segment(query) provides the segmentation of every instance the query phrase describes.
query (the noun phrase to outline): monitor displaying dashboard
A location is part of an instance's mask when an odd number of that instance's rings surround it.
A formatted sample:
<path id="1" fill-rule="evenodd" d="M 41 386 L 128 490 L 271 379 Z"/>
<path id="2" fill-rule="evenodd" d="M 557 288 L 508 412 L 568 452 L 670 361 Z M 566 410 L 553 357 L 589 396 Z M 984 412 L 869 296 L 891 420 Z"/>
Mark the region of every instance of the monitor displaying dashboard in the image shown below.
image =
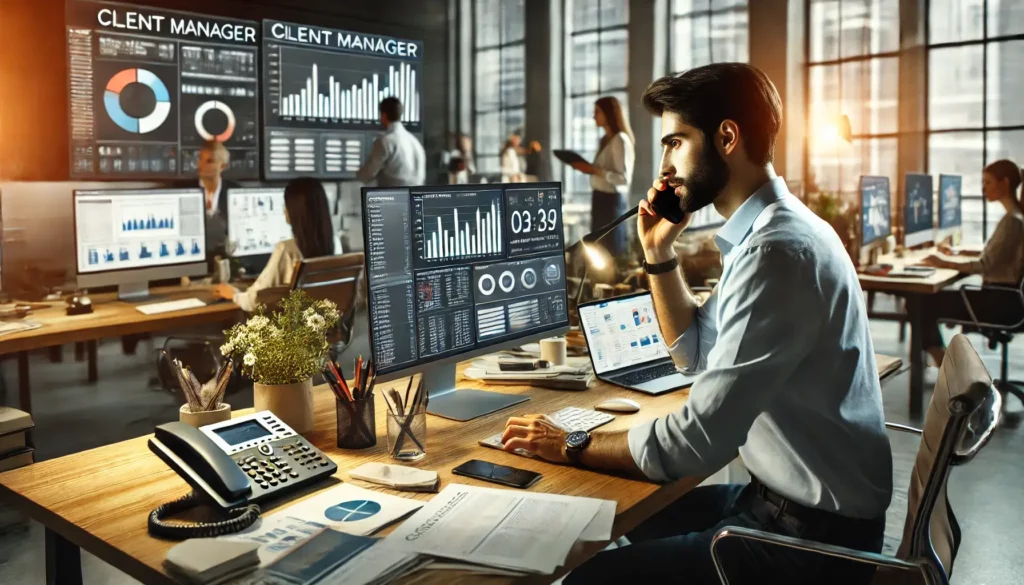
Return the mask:
<path id="1" fill-rule="evenodd" d="M 233 257 L 246 257 L 271 254 L 277 243 L 292 238 L 292 231 L 284 212 L 284 187 L 275 188 L 235 188 L 227 190 L 228 206 L 228 220 L 227 225 L 229 248 Z"/>
<path id="2" fill-rule="evenodd" d="M 379 104 L 385 97 L 396 96 L 403 105 L 402 124 L 422 141 L 422 42 L 266 19 L 263 23 L 264 116 L 265 130 L 264 174 L 268 180 L 292 178 L 307 175 L 328 179 L 353 178 L 366 158 L 374 140 L 383 130 L 380 123 Z"/>
<path id="3" fill-rule="evenodd" d="M 561 192 L 559 183 L 456 185 L 431 187 L 367 188 L 362 193 L 371 347 L 378 370 L 382 375 L 426 364 L 447 357 L 469 353 L 481 348 L 532 338 L 568 326 Z"/>
<path id="4" fill-rule="evenodd" d="M 868 176 L 861 176 L 860 181 L 862 246 L 867 246 L 891 235 L 891 196 L 888 177 Z"/>
<path id="5" fill-rule="evenodd" d="M 231 157 L 225 178 L 258 179 L 260 166 L 258 22 L 200 15 L 134 5 L 98 1 L 76 0 L 67 3 L 66 33 L 69 74 L 70 169 L 73 178 L 116 179 L 158 179 L 195 178 L 198 152 L 205 141 L 216 140 L 225 144 Z"/>
<path id="6" fill-rule="evenodd" d="M 153 189 L 149 190 L 83 190 L 74 192 L 74 212 L 76 263 L 78 276 L 117 271 L 133 270 L 199 263 L 206 268 L 204 197 L 200 189 Z"/>

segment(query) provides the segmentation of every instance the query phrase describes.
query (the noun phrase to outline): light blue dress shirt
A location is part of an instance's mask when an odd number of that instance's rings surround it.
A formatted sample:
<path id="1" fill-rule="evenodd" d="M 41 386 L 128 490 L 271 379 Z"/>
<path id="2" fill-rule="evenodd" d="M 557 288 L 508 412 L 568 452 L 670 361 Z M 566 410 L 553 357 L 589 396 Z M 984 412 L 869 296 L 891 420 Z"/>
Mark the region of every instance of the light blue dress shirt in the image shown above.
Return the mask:
<path id="1" fill-rule="evenodd" d="M 631 429 L 627 437 L 634 461 L 651 480 L 664 481 L 711 474 L 739 455 L 750 473 L 779 494 L 801 504 L 857 518 L 882 518 L 890 502 L 892 490 L 892 455 L 885 430 L 878 374 L 864 301 L 854 267 L 834 230 L 789 193 L 781 176 L 762 186 L 736 210 L 715 238 L 723 259 L 723 274 L 708 300 L 697 312 L 693 325 L 669 347 L 678 368 L 691 373 L 701 372 L 690 391 L 689 399 L 680 411 Z"/>

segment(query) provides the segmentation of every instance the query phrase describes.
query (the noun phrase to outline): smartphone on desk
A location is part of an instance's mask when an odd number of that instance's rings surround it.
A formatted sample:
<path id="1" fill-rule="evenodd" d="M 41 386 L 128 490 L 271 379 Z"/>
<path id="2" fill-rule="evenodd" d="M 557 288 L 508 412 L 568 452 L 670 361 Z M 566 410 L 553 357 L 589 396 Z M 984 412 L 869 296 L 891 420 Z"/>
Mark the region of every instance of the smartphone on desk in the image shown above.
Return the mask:
<path id="1" fill-rule="evenodd" d="M 453 474 L 460 475 L 515 488 L 524 489 L 532 486 L 541 479 L 542 474 L 512 467 L 499 465 L 489 462 L 473 459 L 460 465 L 452 470 Z"/>

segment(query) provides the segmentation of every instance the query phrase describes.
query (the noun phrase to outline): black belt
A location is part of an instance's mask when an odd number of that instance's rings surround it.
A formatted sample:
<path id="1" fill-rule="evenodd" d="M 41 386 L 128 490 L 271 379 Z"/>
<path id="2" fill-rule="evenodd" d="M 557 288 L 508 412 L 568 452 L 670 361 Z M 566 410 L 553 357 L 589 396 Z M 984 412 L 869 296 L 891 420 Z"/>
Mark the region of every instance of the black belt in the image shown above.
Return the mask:
<path id="1" fill-rule="evenodd" d="M 797 520 L 807 526 L 830 526 L 835 527 L 842 526 L 850 530 L 857 530 L 872 531 L 885 524 L 885 518 L 875 519 L 865 519 L 855 518 L 803 505 L 778 494 L 769 488 L 756 478 L 752 476 L 750 486 L 755 494 L 767 505 L 772 516 L 786 515 Z"/>

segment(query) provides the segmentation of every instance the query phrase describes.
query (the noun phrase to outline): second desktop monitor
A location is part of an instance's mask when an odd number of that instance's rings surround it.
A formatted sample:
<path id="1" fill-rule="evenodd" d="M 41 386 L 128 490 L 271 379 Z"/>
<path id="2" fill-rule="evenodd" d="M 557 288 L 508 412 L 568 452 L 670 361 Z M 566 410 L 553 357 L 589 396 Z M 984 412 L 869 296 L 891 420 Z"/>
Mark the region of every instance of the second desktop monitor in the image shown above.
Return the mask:
<path id="1" fill-rule="evenodd" d="M 371 337 L 375 362 L 381 374 L 410 368 L 444 358 L 566 327 L 568 323 L 560 186 L 556 184 L 535 184 L 521 187 L 512 185 L 366 189 L 363 195 Z"/>

